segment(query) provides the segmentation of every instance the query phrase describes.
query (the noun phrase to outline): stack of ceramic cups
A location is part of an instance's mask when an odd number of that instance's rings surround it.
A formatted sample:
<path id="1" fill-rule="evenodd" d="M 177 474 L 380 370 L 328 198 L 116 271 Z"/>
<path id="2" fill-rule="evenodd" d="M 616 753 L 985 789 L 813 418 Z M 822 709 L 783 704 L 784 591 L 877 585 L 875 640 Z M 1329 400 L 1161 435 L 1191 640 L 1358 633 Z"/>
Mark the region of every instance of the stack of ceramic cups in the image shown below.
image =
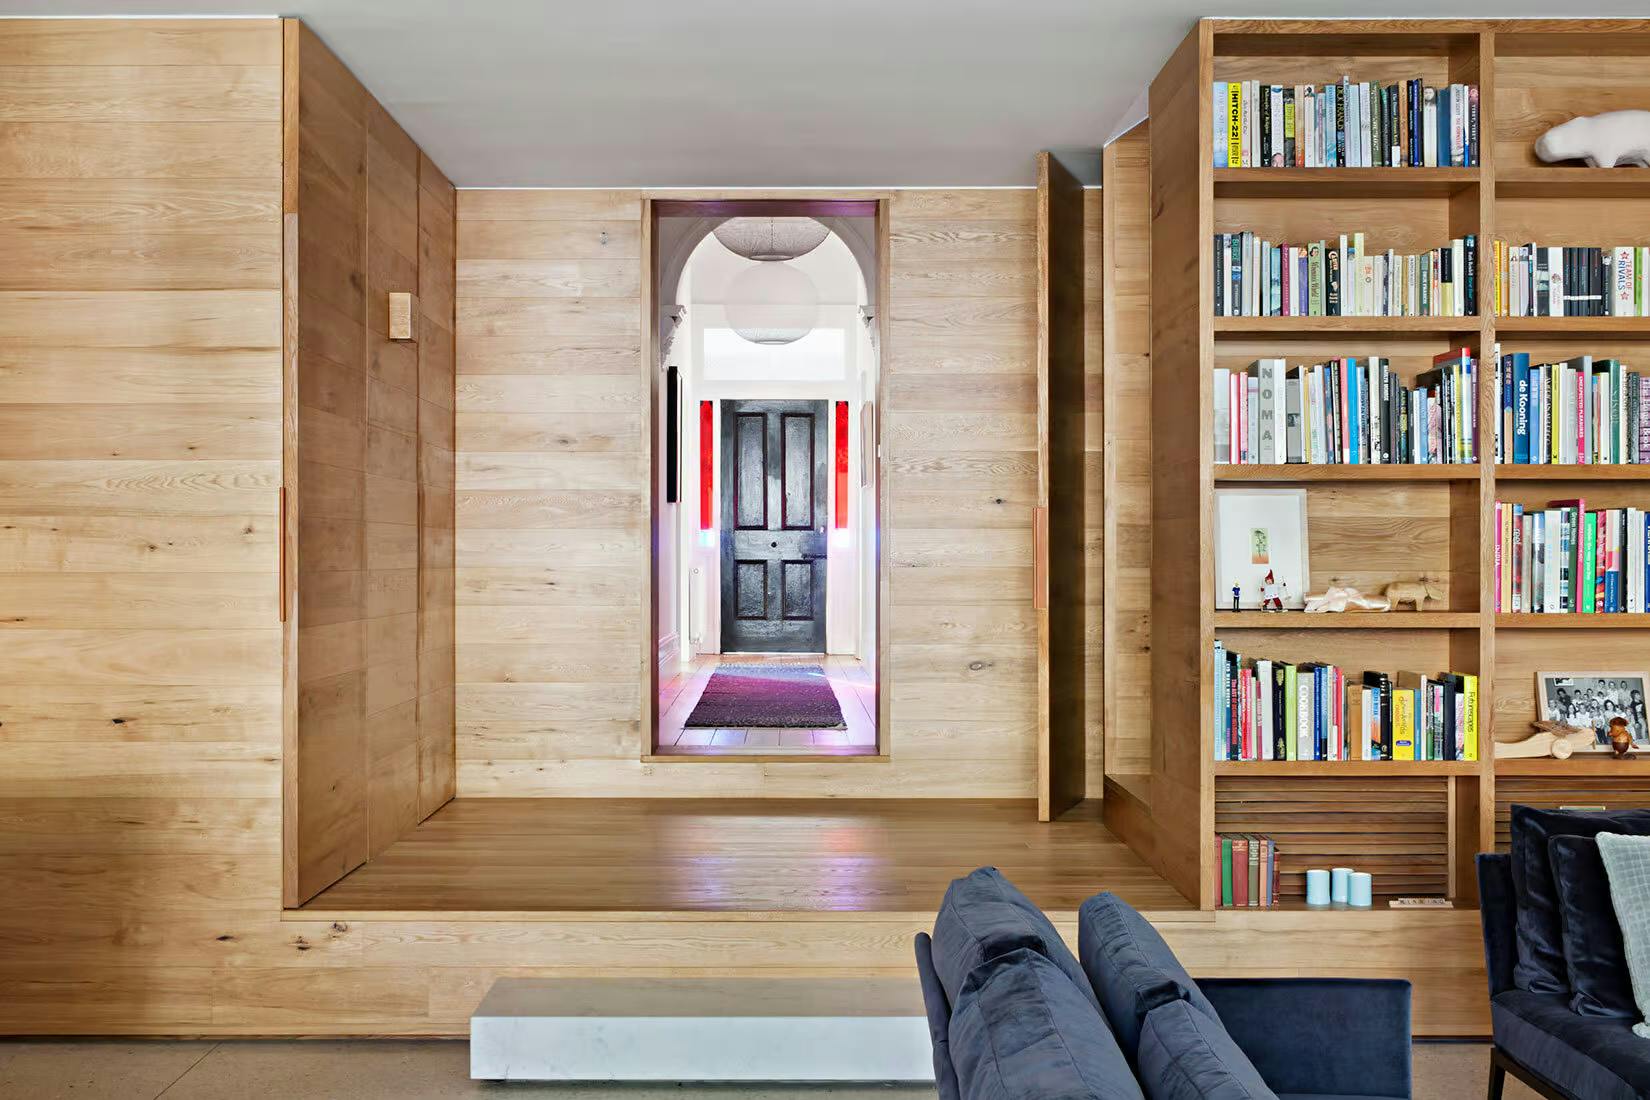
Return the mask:
<path id="1" fill-rule="evenodd" d="M 1307 905 L 1314 907 L 1372 908 L 1372 874 L 1345 867 L 1336 867 L 1331 869 L 1310 869 L 1306 871 Z"/>

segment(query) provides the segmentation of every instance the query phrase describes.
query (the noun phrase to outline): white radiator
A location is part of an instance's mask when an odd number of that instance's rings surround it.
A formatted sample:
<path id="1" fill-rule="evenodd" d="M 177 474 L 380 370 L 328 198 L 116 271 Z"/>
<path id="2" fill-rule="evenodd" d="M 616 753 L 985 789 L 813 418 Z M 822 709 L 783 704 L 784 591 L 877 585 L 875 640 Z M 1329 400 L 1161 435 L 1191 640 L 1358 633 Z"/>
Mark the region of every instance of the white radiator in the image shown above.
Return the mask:
<path id="1" fill-rule="evenodd" d="M 706 572 L 702 568 L 694 567 L 691 571 L 689 590 L 689 608 L 690 640 L 695 655 L 704 651 L 704 642 L 708 629 L 707 603 L 708 599 Z"/>

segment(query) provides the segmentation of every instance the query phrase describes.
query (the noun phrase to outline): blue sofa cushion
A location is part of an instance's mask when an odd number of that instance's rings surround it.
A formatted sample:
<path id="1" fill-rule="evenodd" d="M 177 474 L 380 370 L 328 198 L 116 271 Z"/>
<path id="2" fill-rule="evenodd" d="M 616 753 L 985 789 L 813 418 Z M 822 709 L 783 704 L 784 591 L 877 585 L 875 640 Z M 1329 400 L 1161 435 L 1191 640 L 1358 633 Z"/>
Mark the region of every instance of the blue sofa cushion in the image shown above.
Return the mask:
<path id="1" fill-rule="evenodd" d="M 1613 905 L 1608 878 L 1596 838 L 1557 835 L 1549 841 L 1549 861 L 1554 874 L 1561 919 L 1563 950 L 1571 993 L 1570 1007 L 1580 1015 L 1638 1019 L 1627 963 L 1622 933 Z"/>
<path id="2" fill-rule="evenodd" d="M 1171 1000 L 1149 1011 L 1141 1028 L 1138 1062 L 1138 1078 L 1149 1100 L 1259 1100 L 1276 1097 L 1247 1057 L 1217 1020 L 1183 1000 Z"/>
<path id="3" fill-rule="evenodd" d="M 967 978 L 976 967 L 998 955 L 1022 948 L 1037 950 L 1056 965 L 1077 985 L 1096 1009 L 1098 1003 L 1081 966 L 1045 915 L 994 867 L 984 867 L 951 882 L 937 915 L 932 936 L 933 965 L 951 1005 L 955 1008 Z"/>
<path id="4" fill-rule="evenodd" d="M 1021 948 L 993 957 L 974 969 L 965 983 L 950 1021 L 949 1047 L 962 1100 L 1144 1100 L 1121 1050 L 1094 1005 L 1059 967 L 1033 948 Z"/>
<path id="5" fill-rule="evenodd" d="M 1571 990 L 1565 958 L 1556 884 L 1550 861 L 1547 841 L 1558 835 L 1593 837 L 1602 830 L 1629 835 L 1650 835 L 1650 810 L 1635 809 L 1597 812 L 1546 810 L 1515 804 L 1511 809 L 1510 827 L 1513 880 L 1517 902 L 1518 960 L 1513 974 L 1516 987 L 1530 992 L 1569 994 Z"/>
<path id="6" fill-rule="evenodd" d="M 1132 907 L 1107 891 L 1085 901 L 1079 911 L 1079 951 L 1082 967 L 1119 1042 L 1131 1063 L 1136 1059 L 1142 1023 L 1150 1011 L 1170 1001 L 1186 1000 L 1218 1022 L 1218 1013 L 1174 955 L 1155 928 Z"/>
<path id="7" fill-rule="evenodd" d="M 1650 1043 L 1632 1033 L 1630 1019 L 1581 1016 L 1571 1010 L 1566 996 L 1559 994 L 1537 994 L 1515 989 L 1496 996 L 1491 1003 L 1493 1033 L 1496 1044 L 1513 1058 L 1573 1096 L 1594 1100 L 1634 1100 L 1650 1094 Z"/>

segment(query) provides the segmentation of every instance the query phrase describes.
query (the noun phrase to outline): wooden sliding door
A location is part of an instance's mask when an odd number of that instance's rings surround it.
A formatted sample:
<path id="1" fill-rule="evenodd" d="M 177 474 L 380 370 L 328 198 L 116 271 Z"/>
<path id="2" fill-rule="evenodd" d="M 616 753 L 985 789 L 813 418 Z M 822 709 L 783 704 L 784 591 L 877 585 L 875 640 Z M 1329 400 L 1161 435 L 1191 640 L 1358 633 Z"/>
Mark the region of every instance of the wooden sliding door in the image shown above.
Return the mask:
<path id="1" fill-rule="evenodd" d="M 1040 820 L 1051 820 L 1085 798 L 1085 638 L 1086 634 L 1084 473 L 1085 389 L 1084 203 L 1081 185 L 1068 169 L 1047 152 L 1038 156 L 1037 234 L 1038 294 L 1038 485 L 1034 524 L 1034 600 L 1038 629 L 1038 807 Z"/>

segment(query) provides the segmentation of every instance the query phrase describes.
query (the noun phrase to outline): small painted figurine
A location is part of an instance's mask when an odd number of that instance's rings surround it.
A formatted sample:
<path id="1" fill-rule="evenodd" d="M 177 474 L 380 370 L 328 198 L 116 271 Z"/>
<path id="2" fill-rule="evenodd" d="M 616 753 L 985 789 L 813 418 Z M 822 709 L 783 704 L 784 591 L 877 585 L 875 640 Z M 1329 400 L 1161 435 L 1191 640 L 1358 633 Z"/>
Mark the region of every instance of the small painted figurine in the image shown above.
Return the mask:
<path id="1" fill-rule="evenodd" d="M 1629 753 L 1633 746 L 1633 738 L 1626 719 L 1622 717 L 1614 717 L 1609 720 L 1608 735 L 1614 754 L 1617 758 L 1626 757 Z"/>
<path id="2" fill-rule="evenodd" d="M 1283 611 L 1283 602 L 1280 592 L 1280 587 L 1276 581 L 1273 573 L 1270 569 L 1265 577 L 1261 587 L 1261 605 L 1263 611 Z"/>
<path id="3" fill-rule="evenodd" d="M 1231 606 L 1231 610 L 1236 612 L 1240 610 L 1241 591 L 1240 586 L 1234 585 L 1231 590 L 1232 595 Z"/>

